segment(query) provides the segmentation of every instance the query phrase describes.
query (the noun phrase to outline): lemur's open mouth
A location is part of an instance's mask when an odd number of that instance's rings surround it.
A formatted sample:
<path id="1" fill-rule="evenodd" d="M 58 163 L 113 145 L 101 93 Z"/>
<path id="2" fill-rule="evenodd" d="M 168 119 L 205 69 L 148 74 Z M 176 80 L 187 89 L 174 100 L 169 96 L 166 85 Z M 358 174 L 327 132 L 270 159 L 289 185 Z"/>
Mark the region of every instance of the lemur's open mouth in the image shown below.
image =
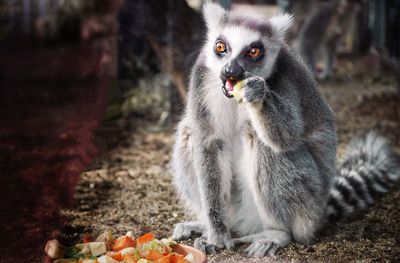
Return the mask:
<path id="1" fill-rule="evenodd" d="M 238 81 L 239 80 L 232 77 L 230 77 L 225 81 L 224 82 L 222 86 L 222 90 L 224 95 L 229 98 L 231 98 L 234 96 L 230 93 L 234 90 L 235 83 L 236 84 Z"/>

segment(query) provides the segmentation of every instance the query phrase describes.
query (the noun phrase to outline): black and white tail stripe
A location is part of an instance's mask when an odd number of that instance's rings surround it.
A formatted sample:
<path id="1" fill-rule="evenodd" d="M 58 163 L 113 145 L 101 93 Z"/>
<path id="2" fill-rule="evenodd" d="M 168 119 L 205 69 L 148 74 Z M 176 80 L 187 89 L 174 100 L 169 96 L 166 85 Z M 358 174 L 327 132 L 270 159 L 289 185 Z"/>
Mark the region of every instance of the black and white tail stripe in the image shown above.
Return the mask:
<path id="1" fill-rule="evenodd" d="M 338 174 L 330 191 L 330 198 L 327 205 L 327 214 L 331 217 L 342 217 L 349 216 L 359 211 L 364 210 L 372 204 L 376 196 L 380 194 L 385 193 L 392 187 L 400 176 L 400 166 L 398 157 L 391 150 L 387 139 L 378 135 L 374 132 L 370 132 L 363 136 L 353 139 L 347 147 L 344 159 L 338 170 Z"/>

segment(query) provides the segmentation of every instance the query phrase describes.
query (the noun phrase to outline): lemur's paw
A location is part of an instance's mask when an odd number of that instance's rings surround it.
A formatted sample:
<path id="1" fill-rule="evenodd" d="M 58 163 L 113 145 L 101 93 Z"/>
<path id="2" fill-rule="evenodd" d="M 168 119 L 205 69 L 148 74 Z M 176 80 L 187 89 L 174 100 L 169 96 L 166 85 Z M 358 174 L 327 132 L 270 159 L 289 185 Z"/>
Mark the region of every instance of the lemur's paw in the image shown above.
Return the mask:
<path id="1" fill-rule="evenodd" d="M 244 80 L 245 82 L 242 92 L 242 95 L 245 101 L 250 103 L 254 103 L 262 101 L 264 98 L 267 90 L 267 86 L 264 78 L 256 76 Z"/>
<path id="2" fill-rule="evenodd" d="M 209 243 L 217 245 L 218 247 L 225 248 L 229 250 L 233 248 L 234 246 L 234 244 L 229 232 L 225 232 L 227 233 L 215 234 L 211 234 L 209 235 L 207 240 Z"/>
<path id="3" fill-rule="evenodd" d="M 216 245 L 208 243 L 208 242 L 206 239 L 202 238 L 196 238 L 194 242 L 194 247 L 207 254 L 214 254 L 218 252 L 221 248 Z"/>
<path id="4" fill-rule="evenodd" d="M 276 251 L 281 247 L 272 241 L 268 239 L 260 239 L 249 245 L 245 250 L 245 254 L 246 252 L 248 257 L 254 257 L 258 258 L 268 256 L 275 256 Z"/>
<path id="5" fill-rule="evenodd" d="M 233 248 L 234 246 L 233 241 L 231 238 L 229 233 L 225 233 L 227 234 L 219 234 L 210 236 L 207 240 L 203 238 L 197 238 L 194 243 L 195 248 L 196 248 L 208 254 L 212 254 L 216 253 L 225 248 L 229 250 Z"/>
<path id="6" fill-rule="evenodd" d="M 246 236 L 239 238 L 234 239 L 234 244 L 237 245 L 245 243 L 251 243 L 245 250 L 248 257 L 255 257 L 274 256 L 276 252 L 279 248 L 284 247 L 291 241 L 291 235 L 285 231 L 275 230 L 268 230 L 255 234 Z"/>
<path id="7" fill-rule="evenodd" d="M 187 240 L 193 234 L 204 234 L 205 227 L 202 224 L 193 222 L 186 222 L 184 223 L 180 223 L 176 224 L 173 232 L 172 239 L 178 241 L 183 240 Z"/>

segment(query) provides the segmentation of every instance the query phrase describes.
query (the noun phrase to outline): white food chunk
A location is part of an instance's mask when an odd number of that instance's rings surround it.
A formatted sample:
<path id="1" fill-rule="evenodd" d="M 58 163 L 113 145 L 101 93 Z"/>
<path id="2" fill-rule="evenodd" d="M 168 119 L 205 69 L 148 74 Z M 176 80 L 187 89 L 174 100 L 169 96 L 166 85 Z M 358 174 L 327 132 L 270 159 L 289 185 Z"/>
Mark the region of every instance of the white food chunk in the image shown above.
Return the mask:
<path id="1" fill-rule="evenodd" d="M 126 236 L 130 237 L 130 238 L 134 239 L 133 232 L 132 231 L 128 231 L 126 234 Z"/>
<path id="2" fill-rule="evenodd" d="M 55 259 L 59 259 L 64 257 L 65 252 L 65 248 L 60 244 L 58 240 L 54 239 L 49 241 L 48 241 L 45 246 L 45 251 L 50 258 Z"/>
<path id="3" fill-rule="evenodd" d="M 192 253 L 190 253 L 188 254 L 183 258 L 192 263 L 195 263 L 195 259 Z"/>
<path id="4" fill-rule="evenodd" d="M 96 260 L 100 263 L 117 263 L 119 262 L 115 260 L 108 256 L 104 255 L 100 257 Z"/>
<path id="5" fill-rule="evenodd" d="M 129 247 L 122 249 L 120 252 L 122 255 L 123 256 L 127 254 L 134 254 L 135 252 L 135 248 L 131 247 Z"/>
<path id="6" fill-rule="evenodd" d="M 92 255 L 94 256 L 98 256 L 103 254 L 107 252 L 106 243 L 104 242 L 90 242 L 89 245 L 91 252 Z"/>

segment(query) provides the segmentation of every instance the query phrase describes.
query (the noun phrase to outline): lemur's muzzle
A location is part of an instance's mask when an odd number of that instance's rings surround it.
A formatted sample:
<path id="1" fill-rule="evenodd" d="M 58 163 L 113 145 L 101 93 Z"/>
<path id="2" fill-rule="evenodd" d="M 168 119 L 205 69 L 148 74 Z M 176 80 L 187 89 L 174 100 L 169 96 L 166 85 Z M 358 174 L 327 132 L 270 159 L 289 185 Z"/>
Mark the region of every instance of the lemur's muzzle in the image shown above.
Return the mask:
<path id="1" fill-rule="evenodd" d="M 229 93 L 232 92 L 236 83 L 244 78 L 244 72 L 245 72 L 243 68 L 236 60 L 232 60 L 232 61 L 226 64 L 223 68 L 220 75 L 220 79 L 222 80 L 222 91 L 225 96 L 229 98 L 230 98 L 234 97 Z"/>
<path id="2" fill-rule="evenodd" d="M 222 89 L 223 93 L 226 97 L 231 98 L 234 96 L 230 94 L 233 91 L 234 87 L 238 80 L 233 78 L 230 78 L 223 82 Z"/>

